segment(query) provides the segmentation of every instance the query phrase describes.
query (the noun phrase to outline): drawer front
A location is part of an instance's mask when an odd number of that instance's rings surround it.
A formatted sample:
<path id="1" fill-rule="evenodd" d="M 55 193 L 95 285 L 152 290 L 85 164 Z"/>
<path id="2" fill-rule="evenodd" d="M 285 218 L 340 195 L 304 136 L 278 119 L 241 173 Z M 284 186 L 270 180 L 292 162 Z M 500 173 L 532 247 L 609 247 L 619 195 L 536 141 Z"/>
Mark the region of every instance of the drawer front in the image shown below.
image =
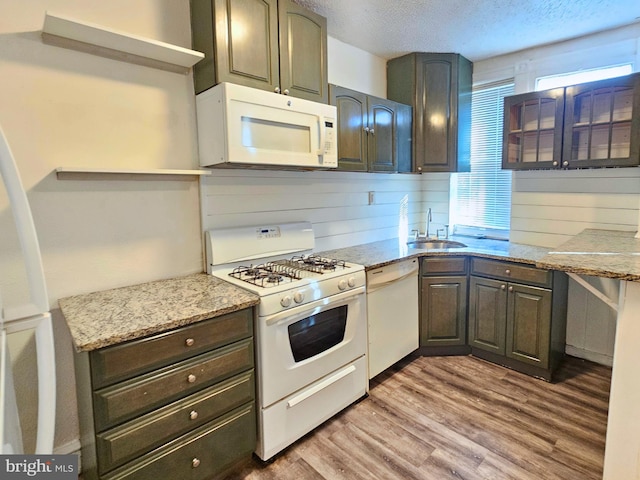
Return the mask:
<path id="1" fill-rule="evenodd" d="M 145 375 L 139 378 L 120 383 L 94 392 L 94 414 L 96 431 L 100 432 L 108 428 L 164 405 L 169 402 L 200 390 L 217 382 L 253 367 L 253 343 L 251 339 L 247 339 Z"/>
<path id="2" fill-rule="evenodd" d="M 255 399 L 255 391 L 254 372 L 251 370 L 152 412 L 139 418 L 96 436 L 96 445 L 100 474 L 105 473 L 172 440 L 213 420 L 217 417 Z"/>
<path id="3" fill-rule="evenodd" d="M 457 274 L 466 274 L 467 270 L 467 257 L 427 257 L 422 259 L 421 268 L 421 275 L 428 275 Z"/>
<path id="4" fill-rule="evenodd" d="M 184 327 L 119 345 L 90 352 L 93 388 L 97 389 L 176 362 L 223 345 L 252 336 L 253 309 L 246 309 Z"/>
<path id="5" fill-rule="evenodd" d="M 156 450 L 101 478 L 105 480 L 143 480 L 176 479 L 203 480 L 213 478 L 243 457 L 248 457 L 255 448 L 256 436 L 255 431 L 256 427 L 255 410 L 253 403 L 235 410 L 221 418 Z"/>
<path id="6" fill-rule="evenodd" d="M 494 278 L 509 281 L 522 282 L 528 284 L 536 284 L 541 286 L 550 287 L 552 280 L 552 275 L 550 271 L 539 269 L 534 267 L 521 264 L 478 258 L 471 258 L 471 274 Z"/>

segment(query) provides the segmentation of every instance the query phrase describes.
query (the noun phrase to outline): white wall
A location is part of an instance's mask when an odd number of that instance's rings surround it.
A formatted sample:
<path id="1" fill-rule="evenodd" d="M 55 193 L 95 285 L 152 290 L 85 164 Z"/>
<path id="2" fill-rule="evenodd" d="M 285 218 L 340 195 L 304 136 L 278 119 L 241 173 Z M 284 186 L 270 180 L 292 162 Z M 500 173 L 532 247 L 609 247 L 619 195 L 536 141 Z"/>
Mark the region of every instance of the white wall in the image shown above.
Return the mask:
<path id="1" fill-rule="evenodd" d="M 513 172 L 511 224 L 511 241 L 551 247 L 555 247 L 586 228 L 637 231 L 640 200 L 640 174 L 638 168 Z M 630 26 L 558 44 L 540 47 L 474 63 L 474 83 L 482 83 L 514 77 L 516 93 L 534 90 L 537 77 L 630 62 L 634 63 L 634 71 L 640 71 L 640 23 Z M 569 308 L 566 352 L 606 364 L 612 364 L 615 330 L 615 314 L 576 283 L 571 280 L 569 290 Z M 617 302 L 618 282 L 604 279 L 588 278 L 589 282 L 596 286 Z"/>
<path id="2" fill-rule="evenodd" d="M 45 10 L 182 46 L 191 46 L 188 2 L 168 0 L 113 0 L 108 2 L 92 0 L 3 0 L 0 6 L 0 123 L 13 151 L 32 207 L 42 251 L 45 274 L 53 313 L 57 352 L 58 405 L 55 446 L 62 454 L 79 446 L 71 340 L 56 301 L 61 297 L 201 271 L 202 263 L 198 186 L 197 180 L 102 179 L 57 180 L 53 170 L 61 166 L 107 168 L 193 168 L 198 165 L 192 77 L 144 67 L 43 44 L 40 36 Z M 32 433 L 35 408 L 32 341 L 12 339 L 11 348 L 16 368 L 23 373 L 18 379 L 19 394 L 25 397 L 22 406 L 28 447 L 33 446 Z M 17 255 L 13 235 L 4 235 L 13 229 L 6 198 L 0 196 L 0 267 L 11 265 Z M 15 285 L 3 285 L 7 277 L 1 276 L 0 289 L 13 292 Z M 4 294 L 5 303 L 11 303 L 12 296 Z"/>

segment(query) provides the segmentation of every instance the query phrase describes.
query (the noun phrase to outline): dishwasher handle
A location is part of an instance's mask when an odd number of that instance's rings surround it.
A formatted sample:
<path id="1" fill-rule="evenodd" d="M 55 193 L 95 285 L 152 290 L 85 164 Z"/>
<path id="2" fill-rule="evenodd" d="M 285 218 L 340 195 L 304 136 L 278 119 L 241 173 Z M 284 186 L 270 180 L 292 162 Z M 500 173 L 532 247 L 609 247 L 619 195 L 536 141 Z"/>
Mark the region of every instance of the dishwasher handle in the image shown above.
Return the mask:
<path id="1" fill-rule="evenodd" d="M 376 272 L 368 272 L 367 279 L 367 292 L 370 293 L 386 287 L 392 284 L 414 276 L 417 278 L 418 272 L 418 266 L 416 261 L 416 265 L 409 268 L 398 269 L 397 276 L 384 271 L 384 268 Z M 376 274 L 381 274 L 385 280 L 376 280 L 374 276 Z"/>

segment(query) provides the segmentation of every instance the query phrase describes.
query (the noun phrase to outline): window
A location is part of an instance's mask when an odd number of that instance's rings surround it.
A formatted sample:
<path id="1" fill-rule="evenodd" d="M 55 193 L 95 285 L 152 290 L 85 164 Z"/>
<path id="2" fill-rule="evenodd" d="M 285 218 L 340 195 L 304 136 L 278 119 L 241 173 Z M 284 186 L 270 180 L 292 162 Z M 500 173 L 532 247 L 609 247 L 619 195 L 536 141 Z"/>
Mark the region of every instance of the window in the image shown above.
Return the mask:
<path id="1" fill-rule="evenodd" d="M 510 224 L 511 190 L 511 171 L 501 171 L 503 119 L 503 97 L 514 94 L 514 83 L 512 79 L 506 81 L 484 84 L 473 88 L 472 95 L 471 144 L 471 171 L 467 173 L 455 173 L 451 175 L 450 193 L 450 222 L 455 233 L 462 234 L 482 235 L 508 239 Z"/>
<path id="2" fill-rule="evenodd" d="M 631 63 L 626 64 L 593 69 L 548 76 L 540 77 L 536 79 L 536 91 L 546 90 L 553 88 L 606 79 L 626 75 L 633 73 L 633 67 Z"/>

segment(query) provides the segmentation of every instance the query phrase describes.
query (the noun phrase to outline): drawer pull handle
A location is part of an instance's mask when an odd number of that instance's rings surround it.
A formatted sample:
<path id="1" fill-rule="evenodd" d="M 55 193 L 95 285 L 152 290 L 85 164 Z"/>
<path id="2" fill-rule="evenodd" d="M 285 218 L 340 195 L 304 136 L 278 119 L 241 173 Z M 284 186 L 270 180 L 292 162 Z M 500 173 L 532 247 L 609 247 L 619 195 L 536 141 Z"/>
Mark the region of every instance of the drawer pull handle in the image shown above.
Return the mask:
<path id="1" fill-rule="evenodd" d="M 198 417 L 198 412 L 194 410 L 192 410 L 189 414 L 190 421 L 191 420 L 196 420 Z"/>
<path id="2" fill-rule="evenodd" d="M 186 346 L 190 347 L 194 345 L 195 344 L 195 340 L 192 338 L 187 338 L 185 342 Z"/>
<path id="3" fill-rule="evenodd" d="M 196 376 L 192 374 L 189 374 L 187 378 L 187 381 L 190 383 L 194 383 L 196 380 Z"/>
<path id="4" fill-rule="evenodd" d="M 510 269 L 506 269 L 505 272 L 506 275 L 510 275 L 511 274 L 511 270 Z"/>
<path id="5" fill-rule="evenodd" d="M 193 458 L 192 461 L 192 467 L 195 468 L 199 467 L 200 463 L 201 463 L 199 459 L 197 458 Z"/>

